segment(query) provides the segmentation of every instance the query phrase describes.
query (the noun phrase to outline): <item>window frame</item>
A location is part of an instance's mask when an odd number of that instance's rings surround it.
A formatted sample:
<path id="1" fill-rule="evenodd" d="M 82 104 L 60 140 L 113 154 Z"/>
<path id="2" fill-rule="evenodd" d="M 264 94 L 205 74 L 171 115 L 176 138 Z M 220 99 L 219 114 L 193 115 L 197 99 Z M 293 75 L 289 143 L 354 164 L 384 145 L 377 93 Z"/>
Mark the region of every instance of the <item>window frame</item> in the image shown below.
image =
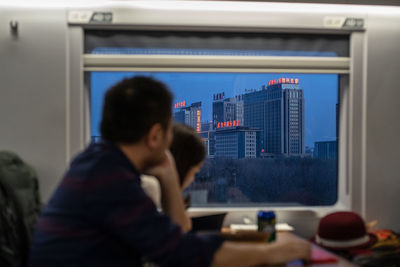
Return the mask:
<path id="1" fill-rule="evenodd" d="M 67 86 L 67 130 L 66 143 L 68 160 L 90 142 L 90 96 L 89 71 L 103 71 L 112 69 L 118 71 L 179 71 L 183 70 L 201 72 L 261 72 L 322 73 L 332 73 L 349 75 L 340 78 L 339 103 L 338 163 L 338 201 L 334 206 L 314 207 L 307 206 L 293 207 L 265 207 L 266 209 L 283 210 L 311 210 L 319 214 L 346 209 L 361 210 L 365 209 L 365 156 L 365 105 L 366 100 L 365 91 L 365 67 L 363 63 L 365 59 L 365 28 L 352 31 L 345 29 L 337 29 L 305 27 L 301 29 L 296 25 L 283 22 L 284 18 L 278 18 L 276 24 L 268 27 L 250 26 L 237 26 L 233 23 L 222 26 L 218 25 L 202 25 L 186 26 L 184 22 L 179 25 L 167 25 L 162 23 L 150 26 L 144 26 L 139 23 L 128 25 L 94 25 L 75 23 L 70 23 L 68 27 L 69 52 L 68 65 L 69 78 Z M 333 33 L 350 34 L 350 58 L 326 58 L 320 57 L 313 59 L 306 57 L 265 57 L 258 59 L 243 57 L 239 59 L 247 68 L 238 68 L 239 64 L 235 64 L 236 57 L 228 56 L 209 56 L 210 58 L 195 59 L 191 56 L 181 56 L 179 66 L 176 67 L 176 56 L 153 57 L 149 56 L 125 56 L 85 55 L 83 44 L 85 28 L 108 29 L 149 29 L 166 30 L 171 28 L 202 31 L 207 30 L 269 32 L 299 33 L 300 32 L 320 34 Z M 194 208 L 189 211 L 196 215 L 230 211 L 236 213 L 235 218 L 250 216 L 262 206 L 240 208 L 236 207 L 204 208 Z M 299 12 L 295 17 L 306 18 L 308 14 Z M 141 65 L 138 69 L 131 63 L 137 59 Z M 155 61 L 161 59 L 159 67 L 154 67 Z M 282 62 L 285 68 L 277 68 Z M 323 67 L 325 72 L 321 72 L 318 67 Z"/>

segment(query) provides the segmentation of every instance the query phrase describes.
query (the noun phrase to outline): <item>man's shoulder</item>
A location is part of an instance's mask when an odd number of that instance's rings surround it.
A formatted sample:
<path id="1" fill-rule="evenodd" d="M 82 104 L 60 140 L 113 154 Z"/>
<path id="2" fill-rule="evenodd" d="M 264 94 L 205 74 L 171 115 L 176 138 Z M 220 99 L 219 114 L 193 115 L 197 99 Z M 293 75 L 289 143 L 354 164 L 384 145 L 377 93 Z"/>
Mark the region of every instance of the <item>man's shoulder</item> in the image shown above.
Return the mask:
<path id="1" fill-rule="evenodd" d="M 79 174 L 79 176 L 85 176 L 88 174 L 98 173 L 113 172 L 125 170 L 129 171 L 131 168 L 130 164 L 117 148 L 111 144 L 102 142 L 103 143 L 95 143 L 91 144 L 82 152 L 73 159 L 70 166 L 69 173 Z"/>

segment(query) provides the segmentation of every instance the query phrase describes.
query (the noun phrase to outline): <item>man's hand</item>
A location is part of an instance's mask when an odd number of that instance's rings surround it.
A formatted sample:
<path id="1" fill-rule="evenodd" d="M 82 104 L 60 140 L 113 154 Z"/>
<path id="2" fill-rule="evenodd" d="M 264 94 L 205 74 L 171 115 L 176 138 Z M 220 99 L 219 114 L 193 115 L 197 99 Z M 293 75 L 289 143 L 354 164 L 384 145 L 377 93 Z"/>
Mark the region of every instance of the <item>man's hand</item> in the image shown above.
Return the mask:
<path id="1" fill-rule="evenodd" d="M 308 242 L 290 233 L 277 233 L 277 241 L 270 244 L 273 249 L 274 253 L 270 253 L 268 256 L 268 263 L 271 264 L 288 262 L 297 259 L 310 260 L 311 254 L 311 244 Z"/>
<path id="2" fill-rule="evenodd" d="M 270 243 L 245 243 L 228 241 L 224 242 L 215 255 L 212 263 L 212 267 L 223 267 L 227 266 L 238 267 L 263 266 L 266 264 L 270 265 L 281 264 L 300 259 L 309 260 L 311 256 L 311 246 L 308 242 L 297 237 L 289 233 L 277 233 L 277 241 Z"/>
<path id="3" fill-rule="evenodd" d="M 146 174 L 154 176 L 159 180 L 162 194 L 162 208 L 164 213 L 170 216 L 173 221 L 179 225 L 180 225 L 183 231 L 187 232 L 191 230 L 191 219 L 187 215 L 184 206 L 181 189 L 174 159 L 172 155 L 168 149 L 165 152 L 164 160 L 158 165 L 144 172 Z"/>
<path id="4" fill-rule="evenodd" d="M 170 184 L 172 181 L 172 183 L 176 183 L 179 179 L 178 177 L 178 173 L 176 169 L 175 161 L 170 151 L 166 150 L 165 152 L 164 159 L 160 164 L 149 169 L 144 171 L 144 174 L 150 175 L 155 177 L 160 181 L 161 185 Z"/>

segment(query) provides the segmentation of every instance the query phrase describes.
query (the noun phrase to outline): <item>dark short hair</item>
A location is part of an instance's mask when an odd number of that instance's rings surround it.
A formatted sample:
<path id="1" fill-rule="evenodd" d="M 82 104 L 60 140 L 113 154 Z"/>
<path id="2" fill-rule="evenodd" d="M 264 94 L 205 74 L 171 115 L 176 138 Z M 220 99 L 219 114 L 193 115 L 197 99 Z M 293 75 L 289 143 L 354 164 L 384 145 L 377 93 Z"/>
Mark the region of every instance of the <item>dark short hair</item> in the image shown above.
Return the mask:
<path id="1" fill-rule="evenodd" d="M 185 177 L 190 169 L 204 160 L 206 153 L 205 148 L 200 136 L 190 127 L 186 125 L 182 124 L 174 124 L 173 129 L 173 140 L 170 147 L 170 151 L 174 157 L 181 185 L 183 184 Z"/>
<path id="2" fill-rule="evenodd" d="M 138 142 L 150 129 L 155 123 L 160 123 L 165 131 L 171 119 L 172 95 L 165 84 L 150 77 L 136 76 L 136 77 L 124 79 L 109 89 L 106 94 L 104 104 L 101 125 L 101 134 L 104 139 L 119 143 L 128 144 L 132 144 Z"/>

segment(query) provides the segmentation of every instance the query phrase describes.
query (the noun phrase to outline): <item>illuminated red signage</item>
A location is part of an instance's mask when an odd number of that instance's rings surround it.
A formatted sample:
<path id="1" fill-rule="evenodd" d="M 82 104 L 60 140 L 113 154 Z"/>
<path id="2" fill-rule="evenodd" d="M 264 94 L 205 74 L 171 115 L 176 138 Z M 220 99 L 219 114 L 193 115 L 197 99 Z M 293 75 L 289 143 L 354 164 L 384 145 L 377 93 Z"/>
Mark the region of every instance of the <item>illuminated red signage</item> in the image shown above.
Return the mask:
<path id="1" fill-rule="evenodd" d="M 231 121 L 219 122 L 217 124 L 217 128 L 233 127 L 238 126 L 239 126 L 239 120 L 235 120 Z"/>
<path id="2" fill-rule="evenodd" d="M 196 115 L 197 119 L 196 117 L 196 131 L 199 132 L 201 131 L 201 110 L 197 110 Z"/>
<path id="3" fill-rule="evenodd" d="M 299 83 L 299 79 L 297 78 L 280 78 L 273 80 L 269 80 L 268 82 L 268 86 L 278 84 L 284 83 L 297 84 Z"/>
<path id="4" fill-rule="evenodd" d="M 186 101 L 183 101 L 179 102 L 175 104 L 174 103 L 174 108 L 177 109 L 178 108 L 182 108 L 186 106 Z"/>

